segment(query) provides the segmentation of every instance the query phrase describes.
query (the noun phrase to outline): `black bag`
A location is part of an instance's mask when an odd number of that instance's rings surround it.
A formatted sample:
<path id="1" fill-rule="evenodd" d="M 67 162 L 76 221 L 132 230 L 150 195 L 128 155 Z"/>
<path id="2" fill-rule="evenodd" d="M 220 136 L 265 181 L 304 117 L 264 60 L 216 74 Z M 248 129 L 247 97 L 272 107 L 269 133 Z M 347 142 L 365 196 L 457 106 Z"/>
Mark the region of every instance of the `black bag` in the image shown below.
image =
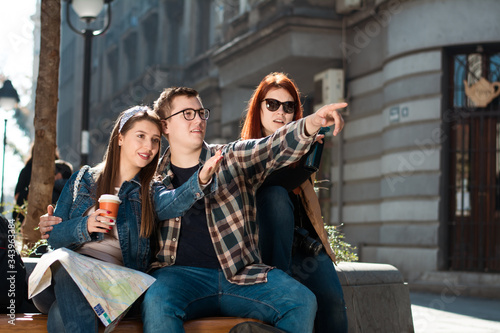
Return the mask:
<path id="1" fill-rule="evenodd" d="M 249 322 L 245 322 L 238 324 L 232 328 L 229 332 L 230 333 L 267 333 L 271 332 L 272 333 L 285 333 L 285 331 L 279 329 L 269 325 L 263 323 L 255 322 L 247 321 Z"/>
<path id="2" fill-rule="evenodd" d="M 23 262 L 19 254 L 15 248 L 13 230 L 9 230 L 9 221 L 0 213 L 0 269 L 2 273 L 2 277 L 0 283 L 0 313 L 12 313 L 21 312 L 21 307 L 24 301 L 27 300 L 27 293 L 26 270 Z"/>

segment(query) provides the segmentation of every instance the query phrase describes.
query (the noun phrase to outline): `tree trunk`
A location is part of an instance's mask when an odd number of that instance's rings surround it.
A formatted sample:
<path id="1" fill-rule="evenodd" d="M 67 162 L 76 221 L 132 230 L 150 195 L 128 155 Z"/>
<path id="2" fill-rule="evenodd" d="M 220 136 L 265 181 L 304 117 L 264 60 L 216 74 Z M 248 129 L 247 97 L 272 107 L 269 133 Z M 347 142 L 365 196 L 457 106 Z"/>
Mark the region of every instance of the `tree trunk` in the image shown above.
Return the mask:
<path id="1" fill-rule="evenodd" d="M 40 216 L 46 213 L 46 208 L 51 202 L 54 181 L 55 163 L 56 131 L 58 93 L 58 86 L 60 55 L 60 45 L 61 5 L 60 0 L 41 0 L 41 37 L 38 78 L 36 92 L 34 125 L 35 131 L 33 158 L 33 164 L 28 201 L 28 213 L 23 228 L 24 244 L 30 247 L 40 239 L 40 233 L 36 229 Z"/>

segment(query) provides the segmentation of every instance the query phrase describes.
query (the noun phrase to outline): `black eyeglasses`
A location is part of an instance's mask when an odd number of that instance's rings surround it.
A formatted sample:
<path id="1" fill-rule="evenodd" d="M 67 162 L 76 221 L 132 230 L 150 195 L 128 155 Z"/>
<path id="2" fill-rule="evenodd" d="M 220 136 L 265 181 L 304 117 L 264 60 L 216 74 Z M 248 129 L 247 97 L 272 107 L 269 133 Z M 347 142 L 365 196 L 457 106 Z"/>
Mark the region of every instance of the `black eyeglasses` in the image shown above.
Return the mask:
<path id="1" fill-rule="evenodd" d="M 273 112 L 278 110 L 281 105 L 283 105 L 283 109 L 285 113 L 292 114 L 295 112 L 296 102 L 289 101 L 287 102 L 281 102 L 275 99 L 264 99 L 263 102 L 266 102 L 266 107 L 269 111 Z"/>
<path id="2" fill-rule="evenodd" d="M 199 116 L 202 120 L 206 120 L 208 119 L 210 114 L 210 110 L 207 108 L 203 108 L 195 110 L 196 109 L 188 108 L 175 113 L 168 117 L 162 119 L 166 120 L 178 114 L 183 113 L 184 118 L 189 121 L 194 120 L 197 112 Z"/>

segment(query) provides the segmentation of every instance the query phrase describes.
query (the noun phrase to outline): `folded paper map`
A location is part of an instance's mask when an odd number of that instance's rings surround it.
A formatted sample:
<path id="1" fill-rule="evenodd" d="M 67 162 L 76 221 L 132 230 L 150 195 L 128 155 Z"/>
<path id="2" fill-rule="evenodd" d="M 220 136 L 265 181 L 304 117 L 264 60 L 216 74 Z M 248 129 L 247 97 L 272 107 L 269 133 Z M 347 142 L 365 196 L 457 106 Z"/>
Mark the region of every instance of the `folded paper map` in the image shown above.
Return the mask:
<path id="1" fill-rule="evenodd" d="M 131 306 L 153 283 L 156 279 L 145 273 L 85 256 L 64 248 L 44 254 L 29 277 L 28 297 L 32 298 L 50 286 L 52 274 L 49 268 L 55 261 L 59 261 L 73 279 L 97 315 L 106 327 L 105 333 L 112 331 Z"/>

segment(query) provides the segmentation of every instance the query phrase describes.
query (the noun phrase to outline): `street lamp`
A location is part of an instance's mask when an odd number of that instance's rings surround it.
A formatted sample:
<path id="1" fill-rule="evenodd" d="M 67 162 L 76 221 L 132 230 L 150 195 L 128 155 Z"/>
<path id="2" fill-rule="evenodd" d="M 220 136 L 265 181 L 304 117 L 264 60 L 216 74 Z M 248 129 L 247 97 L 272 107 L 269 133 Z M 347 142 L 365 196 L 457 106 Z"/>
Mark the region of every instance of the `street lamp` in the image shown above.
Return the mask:
<path id="1" fill-rule="evenodd" d="M 0 88 L 0 108 L 3 108 L 5 110 L 10 110 L 15 109 L 20 100 L 19 96 L 16 90 L 13 86 L 10 80 L 5 80 L 2 88 Z M 3 212 L 4 208 L 4 179 L 5 161 L 6 141 L 7 119 L 5 117 L 4 122 L 3 152 L 2 164 L 1 185 L 0 212 Z"/>
<path id="2" fill-rule="evenodd" d="M 87 164 L 88 155 L 89 151 L 90 139 L 88 127 L 89 127 L 89 114 L 90 92 L 90 69 L 92 37 L 100 35 L 104 33 L 109 28 L 111 20 L 111 2 L 114 0 L 64 0 L 68 2 L 66 6 L 66 16 L 69 27 L 75 32 L 84 37 L 84 56 L 83 79 L 82 113 L 81 124 L 81 159 L 80 164 L 83 165 Z M 107 6 L 107 17 L 105 25 L 101 30 L 96 30 L 90 29 L 89 25 L 94 21 L 103 9 L 105 3 Z M 86 26 L 86 30 L 79 30 L 75 28 L 71 21 L 70 8 L 70 4 L 81 20 L 85 22 Z"/>

